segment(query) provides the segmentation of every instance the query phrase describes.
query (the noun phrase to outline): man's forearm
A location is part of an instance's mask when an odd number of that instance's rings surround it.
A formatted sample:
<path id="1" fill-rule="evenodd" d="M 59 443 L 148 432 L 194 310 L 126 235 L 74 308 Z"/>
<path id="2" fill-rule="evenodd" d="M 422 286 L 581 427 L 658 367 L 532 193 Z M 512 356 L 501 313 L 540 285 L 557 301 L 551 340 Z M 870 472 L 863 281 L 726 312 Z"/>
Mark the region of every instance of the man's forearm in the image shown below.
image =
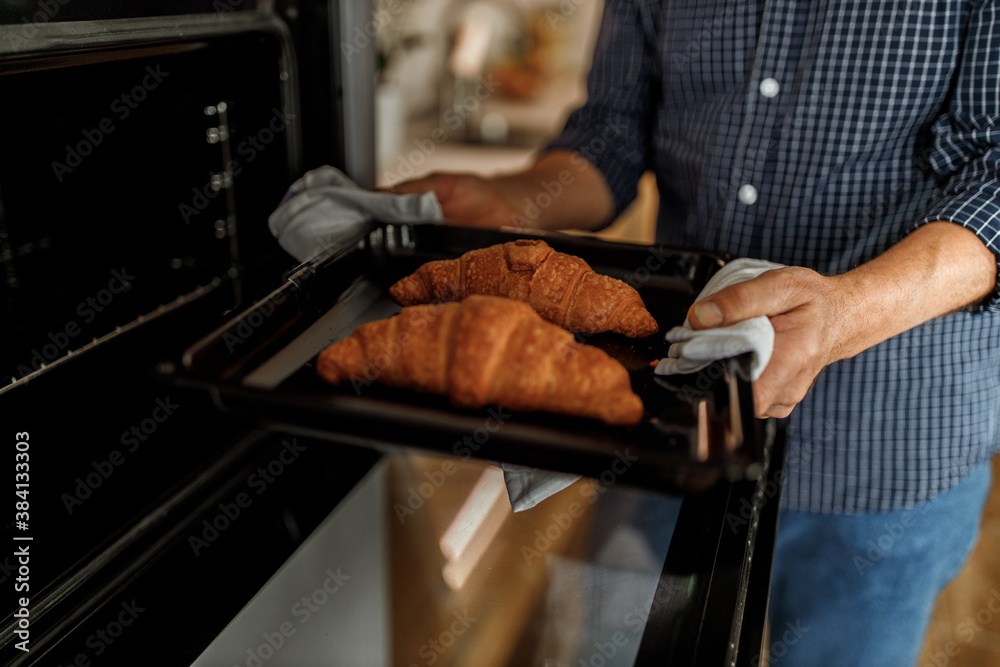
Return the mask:
<path id="1" fill-rule="evenodd" d="M 950 222 L 934 222 L 919 228 L 878 257 L 846 273 L 828 277 L 801 267 L 789 267 L 765 272 L 752 280 L 732 285 L 694 304 L 687 315 L 694 329 L 726 326 L 760 315 L 768 316 L 775 331 L 774 352 L 767 367 L 753 386 L 757 416 L 786 417 L 804 397 L 820 371 L 830 363 L 853 356 L 885 340 L 936 317 L 978 301 L 990 293 L 996 281 L 997 264 L 994 255 L 973 232 Z"/>
<path id="2" fill-rule="evenodd" d="M 573 229 L 594 230 L 608 223 L 615 212 L 613 196 L 601 173 L 581 156 L 566 150 L 554 150 L 544 154 L 530 167 L 524 171 L 492 179 L 516 214 L 514 224 L 537 229 Z"/>
<path id="3" fill-rule="evenodd" d="M 840 318 L 840 346 L 835 352 L 837 358 L 848 358 L 876 344 L 933 318 L 976 302 L 989 294 L 995 285 L 997 269 L 996 257 L 971 231 L 953 223 L 941 221 L 922 226 L 878 257 L 836 278 L 839 283 L 844 317 Z"/>

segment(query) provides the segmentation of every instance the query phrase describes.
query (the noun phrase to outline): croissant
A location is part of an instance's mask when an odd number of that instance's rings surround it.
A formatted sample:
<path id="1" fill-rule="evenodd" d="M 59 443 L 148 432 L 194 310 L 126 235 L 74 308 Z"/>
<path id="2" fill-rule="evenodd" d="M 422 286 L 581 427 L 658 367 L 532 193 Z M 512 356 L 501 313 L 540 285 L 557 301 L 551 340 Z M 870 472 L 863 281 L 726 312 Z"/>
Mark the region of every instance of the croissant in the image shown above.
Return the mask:
<path id="1" fill-rule="evenodd" d="M 545 319 L 571 330 L 587 333 L 610 331 L 632 337 L 649 336 L 659 329 L 636 290 L 622 281 L 597 273 L 581 258 L 555 251 L 543 240 L 520 239 L 510 242 L 470 251 L 455 259 L 429 262 L 390 287 L 390 296 L 402 306 L 434 302 L 459 300 L 471 294 L 504 296 L 528 303 Z"/>
<path id="2" fill-rule="evenodd" d="M 397 316 L 360 325 L 351 335 L 323 349 L 315 363 L 320 377 L 334 384 L 350 381 L 357 387 L 375 381 L 391 386 L 447 395 L 455 406 L 474 409 L 496 404 L 512 411 L 541 411 L 595 418 L 615 426 L 636 424 L 643 416 L 642 400 L 632 391 L 628 370 L 597 347 L 578 343 L 570 332 L 543 320 L 528 304 L 500 297 L 471 296 L 463 301 L 405 307 Z"/>

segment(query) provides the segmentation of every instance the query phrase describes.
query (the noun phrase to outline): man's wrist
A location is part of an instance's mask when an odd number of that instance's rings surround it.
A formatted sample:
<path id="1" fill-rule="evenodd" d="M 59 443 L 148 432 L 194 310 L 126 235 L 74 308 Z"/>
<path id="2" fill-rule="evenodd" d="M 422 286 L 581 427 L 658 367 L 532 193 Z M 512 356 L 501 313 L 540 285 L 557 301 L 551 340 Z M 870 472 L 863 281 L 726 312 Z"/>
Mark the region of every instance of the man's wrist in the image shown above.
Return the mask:
<path id="1" fill-rule="evenodd" d="M 872 303 L 876 298 L 878 292 L 865 275 L 851 272 L 825 278 L 832 287 L 831 294 L 833 315 L 830 322 L 833 343 L 830 362 L 850 358 L 881 341 L 873 338 L 870 334 L 879 326 L 877 312 Z"/>

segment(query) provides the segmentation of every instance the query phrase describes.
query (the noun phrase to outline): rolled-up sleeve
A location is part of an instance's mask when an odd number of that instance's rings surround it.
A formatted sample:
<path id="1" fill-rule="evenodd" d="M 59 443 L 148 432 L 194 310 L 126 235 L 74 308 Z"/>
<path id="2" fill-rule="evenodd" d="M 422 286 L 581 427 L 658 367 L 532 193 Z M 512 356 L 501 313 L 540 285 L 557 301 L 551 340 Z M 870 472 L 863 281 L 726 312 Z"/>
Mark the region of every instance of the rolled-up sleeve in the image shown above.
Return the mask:
<path id="1" fill-rule="evenodd" d="M 616 215 L 622 212 L 635 197 L 638 182 L 648 164 L 649 126 L 652 103 L 651 96 L 658 85 L 655 69 L 655 3 L 645 3 L 640 0 L 607 0 L 593 60 L 587 82 L 588 98 L 585 104 L 570 115 L 561 134 L 546 146 L 546 150 L 568 149 L 584 157 L 601 172 L 614 197 Z"/>
<path id="2" fill-rule="evenodd" d="M 1000 275 L 1000 2 L 980 1 L 972 10 L 963 57 L 958 70 L 948 111 L 932 126 L 934 141 L 929 158 L 930 166 L 943 185 L 937 197 L 931 201 L 914 227 L 936 221 L 954 222 L 974 232 L 997 257 Z M 1000 280 L 998 286 L 981 307 L 991 311 L 1000 311 Z"/>

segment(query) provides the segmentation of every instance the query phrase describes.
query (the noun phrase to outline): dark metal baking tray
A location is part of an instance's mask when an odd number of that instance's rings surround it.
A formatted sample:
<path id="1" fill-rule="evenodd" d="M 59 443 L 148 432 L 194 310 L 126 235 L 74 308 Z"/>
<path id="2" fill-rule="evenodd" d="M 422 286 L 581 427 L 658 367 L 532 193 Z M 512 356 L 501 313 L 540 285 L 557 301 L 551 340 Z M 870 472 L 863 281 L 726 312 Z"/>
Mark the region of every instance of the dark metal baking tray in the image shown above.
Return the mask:
<path id="1" fill-rule="evenodd" d="M 588 237 L 442 226 L 374 223 L 353 242 L 295 268 L 277 288 L 188 349 L 182 358 L 160 364 L 160 373 L 174 384 L 209 392 L 221 409 L 252 419 L 267 427 L 315 436 L 336 442 L 386 449 L 408 447 L 568 472 L 671 491 L 688 492 L 706 488 L 720 478 L 732 480 L 757 476 L 764 441 L 759 420 L 753 417 L 747 355 L 725 360 L 693 375 L 655 377 L 649 364 L 667 354 L 664 332 L 683 322 L 688 305 L 723 261 L 709 253 L 604 241 Z M 524 237 L 543 238 L 555 249 L 582 257 L 596 270 L 635 285 L 660 327 L 658 334 L 635 340 L 615 334 L 578 335 L 581 341 L 602 348 L 625 365 L 647 412 L 635 427 L 612 427 L 591 419 L 540 413 L 511 413 L 496 405 L 482 410 L 456 409 L 446 398 L 372 384 L 329 385 L 318 377 L 312 362 L 327 344 L 344 337 L 364 322 L 390 316 L 401 309 L 388 296 L 388 286 L 429 260 L 456 257 L 465 251 Z"/>

